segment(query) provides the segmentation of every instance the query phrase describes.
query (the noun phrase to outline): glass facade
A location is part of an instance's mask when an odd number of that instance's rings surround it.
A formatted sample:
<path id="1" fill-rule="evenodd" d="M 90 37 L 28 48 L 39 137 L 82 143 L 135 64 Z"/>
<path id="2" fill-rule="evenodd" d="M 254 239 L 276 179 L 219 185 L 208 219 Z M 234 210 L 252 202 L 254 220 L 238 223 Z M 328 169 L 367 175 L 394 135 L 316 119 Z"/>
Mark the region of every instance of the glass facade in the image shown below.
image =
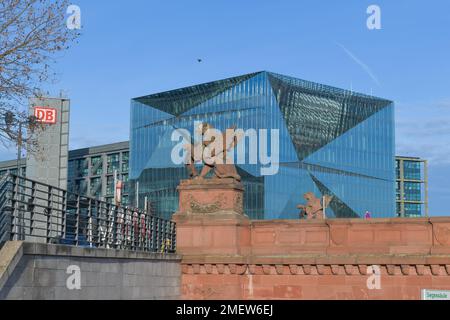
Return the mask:
<path id="1" fill-rule="evenodd" d="M 172 149 L 180 142 L 173 142 L 171 136 L 175 129 L 187 129 L 193 136 L 194 122 L 206 122 L 223 131 L 233 126 L 245 130 L 254 129 L 258 134 L 258 143 L 268 136 L 268 155 L 272 154 L 270 136 L 259 130 L 279 130 L 279 169 L 275 175 L 261 175 L 261 169 L 266 166 L 259 164 L 251 164 L 249 152 L 252 148 L 251 140 L 247 138 L 241 142 L 245 146 L 246 164 L 238 164 L 237 169 L 242 178 L 245 189 L 245 198 L 244 202 L 246 214 L 253 219 L 298 219 L 297 204 L 304 203 L 303 194 L 312 191 L 318 196 L 329 195 L 333 197 L 326 215 L 331 218 L 362 217 L 366 211 L 370 211 L 373 217 L 395 217 L 394 116 L 393 103 L 387 100 L 268 72 L 259 72 L 251 74 L 133 99 L 131 103 L 130 178 L 132 187 L 139 181 L 139 203 L 143 204 L 146 196 L 152 201 L 157 214 L 168 218 L 177 211 L 178 201 L 177 187 L 181 179 L 187 179 L 187 170 L 181 165 L 175 165 L 171 160 Z M 130 198 L 135 200 L 135 187 Z"/>

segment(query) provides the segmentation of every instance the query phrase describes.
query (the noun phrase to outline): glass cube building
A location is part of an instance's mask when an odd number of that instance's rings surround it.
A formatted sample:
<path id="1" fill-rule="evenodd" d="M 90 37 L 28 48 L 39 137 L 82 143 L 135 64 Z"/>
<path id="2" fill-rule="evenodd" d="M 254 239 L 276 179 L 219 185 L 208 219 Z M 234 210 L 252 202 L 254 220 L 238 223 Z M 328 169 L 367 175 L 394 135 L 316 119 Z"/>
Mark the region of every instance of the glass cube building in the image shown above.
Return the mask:
<path id="1" fill-rule="evenodd" d="M 186 129 L 193 135 L 195 122 L 206 122 L 223 131 L 233 126 L 243 130 L 254 129 L 261 134 L 260 129 L 279 130 L 279 169 L 275 175 L 261 175 L 261 163 L 252 164 L 248 163 L 236 165 L 245 187 L 245 212 L 251 219 L 299 219 L 299 211 L 296 206 L 305 202 L 303 195 L 308 192 L 314 192 L 317 197 L 329 195 L 332 199 L 326 211 L 327 218 L 362 218 L 367 210 L 374 217 L 394 217 L 396 213 L 395 193 L 394 118 L 394 105 L 392 101 L 264 71 L 132 99 L 131 106 L 130 165 L 131 198 L 143 205 L 145 196 L 152 202 L 155 212 L 164 217 L 169 217 L 177 211 L 178 203 L 177 187 L 181 179 L 189 177 L 184 165 L 175 165 L 171 159 L 172 149 L 179 143 L 171 140 L 174 129 Z M 245 144 L 246 159 L 249 159 L 250 139 L 241 141 Z"/>

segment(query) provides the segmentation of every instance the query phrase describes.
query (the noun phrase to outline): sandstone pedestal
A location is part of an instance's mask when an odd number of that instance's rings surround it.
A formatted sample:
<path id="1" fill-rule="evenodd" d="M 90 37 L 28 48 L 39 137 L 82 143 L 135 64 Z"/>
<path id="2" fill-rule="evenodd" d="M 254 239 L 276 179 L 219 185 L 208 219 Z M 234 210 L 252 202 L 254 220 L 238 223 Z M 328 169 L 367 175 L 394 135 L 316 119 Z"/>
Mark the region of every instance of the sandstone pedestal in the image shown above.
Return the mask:
<path id="1" fill-rule="evenodd" d="M 177 224 L 177 251 L 184 255 L 232 255 L 237 256 L 244 255 L 249 252 L 250 241 L 249 220 L 243 211 L 243 195 L 244 189 L 241 183 L 233 179 L 200 179 L 196 180 L 185 180 L 180 182 L 179 191 L 179 211 L 172 217 Z"/>

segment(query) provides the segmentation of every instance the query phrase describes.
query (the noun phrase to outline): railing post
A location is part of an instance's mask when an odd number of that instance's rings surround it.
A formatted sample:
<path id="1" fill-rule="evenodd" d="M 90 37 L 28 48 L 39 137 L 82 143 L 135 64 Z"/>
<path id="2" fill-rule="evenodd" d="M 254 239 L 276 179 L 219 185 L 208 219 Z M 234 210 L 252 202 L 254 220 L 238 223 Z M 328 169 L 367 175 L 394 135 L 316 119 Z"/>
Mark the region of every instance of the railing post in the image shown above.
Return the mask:
<path id="1" fill-rule="evenodd" d="M 67 235 L 67 216 L 66 218 L 67 212 L 67 201 L 68 201 L 67 197 L 67 193 L 64 189 L 62 192 L 62 198 L 61 217 L 61 226 L 62 230 L 61 231 L 61 237 L 62 239 L 66 239 Z"/>
<path id="2" fill-rule="evenodd" d="M 138 211 L 136 210 L 132 210 L 131 222 L 132 234 L 132 241 L 133 239 L 132 246 L 132 250 L 136 250 L 140 247 L 139 240 L 139 233 L 140 235 L 139 228 L 139 218 Z"/>
<path id="3" fill-rule="evenodd" d="M 47 198 L 46 217 L 46 243 L 50 243 L 51 242 L 52 234 L 52 225 L 53 201 L 52 197 L 53 189 L 50 185 L 47 188 Z"/>
<path id="4" fill-rule="evenodd" d="M 15 240 L 19 240 L 18 237 L 17 222 L 18 200 L 17 198 L 18 194 L 18 185 L 17 176 L 13 176 L 12 182 L 13 186 L 12 186 L 11 207 L 11 222 L 10 231 L 11 229 L 10 239 L 14 241 Z"/>
<path id="5" fill-rule="evenodd" d="M 95 242 L 95 247 L 100 247 L 101 245 L 101 238 L 102 218 L 102 214 L 100 202 L 96 199 L 95 201 L 96 213 L 97 214 L 96 219 L 97 222 L 95 232 L 96 236 L 95 236 L 97 240 Z"/>
<path id="6" fill-rule="evenodd" d="M 176 223 L 172 221 L 170 222 L 171 226 L 171 248 L 172 252 L 176 252 Z"/>
<path id="7" fill-rule="evenodd" d="M 18 202 L 17 223 L 17 229 L 18 239 L 21 240 L 25 240 L 25 227 L 24 223 L 25 207 L 23 203 L 24 203 L 24 196 L 25 188 L 21 188 L 21 185 L 22 181 L 19 176 L 18 179 L 18 186 L 17 191 L 18 189 L 17 198 Z"/>
<path id="8" fill-rule="evenodd" d="M 97 247 L 101 247 L 102 246 L 103 238 L 102 239 L 103 233 L 103 225 L 104 225 L 102 220 L 103 216 L 103 212 L 102 210 L 101 203 L 97 200 L 96 199 L 97 213 Z"/>
<path id="9" fill-rule="evenodd" d="M 153 216 L 151 218 L 152 223 L 151 224 L 151 235 L 152 247 L 152 251 L 158 251 L 157 234 L 157 217 Z"/>
<path id="10" fill-rule="evenodd" d="M 146 212 L 144 217 L 145 223 L 144 242 L 144 249 L 145 251 L 149 251 L 150 249 L 150 234 L 151 236 L 150 227 L 150 221 L 149 216 Z"/>
<path id="11" fill-rule="evenodd" d="M 92 219 L 92 199 L 88 199 L 89 203 L 88 208 L 88 213 L 87 220 L 88 218 L 87 225 L 87 240 L 89 244 L 90 247 L 92 247 L 92 243 L 93 239 L 92 234 L 93 236 Z"/>
<path id="12" fill-rule="evenodd" d="M 78 195 L 76 196 L 77 200 L 77 207 L 75 211 L 75 217 L 76 221 L 75 226 L 75 245 L 78 246 L 79 244 L 79 237 L 80 219 L 80 204 L 81 202 L 80 195 Z"/>
<path id="13" fill-rule="evenodd" d="M 119 219 L 118 213 L 112 204 L 108 203 L 107 205 L 108 209 L 109 220 L 111 236 L 111 244 L 113 248 L 117 248 L 121 245 L 120 244 L 119 242 L 123 239 L 120 238 L 120 230 L 118 230 L 120 227 L 120 221 L 116 220 Z"/>
<path id="14" fill-rule="evenodd" d="M 35 204 L 36 198 L 35 200 L 36 194 L 36 184 L 33 180 L 33 182 L 31 182 L 31 192 L 28 211 L 29 219 L 28 223 L 29 225 L 29 232 L 31 236 L 33 233 L 33 223 L 35 208 Z"/>
<path id="15" fill-rule="evenodd" d="M 161 220 L 158 218 L 156 218 L 156 228 L 157 246 L 157 251 L 160 251 L 161 249 L 162 242 L 161 232 Z"/>
<path id="16" fill-rule="evenodd" d="M 34 219 L 35 213 L 36 189 L 37 187 L 35 182 L 33 182 L 31 183 L 32 193 L 32 206 L 30 211 L 29 209 L 29 222 L 28 220 L 29 226 L 29 235 L 32 236 L 33 236 L 34 232 Z"/>

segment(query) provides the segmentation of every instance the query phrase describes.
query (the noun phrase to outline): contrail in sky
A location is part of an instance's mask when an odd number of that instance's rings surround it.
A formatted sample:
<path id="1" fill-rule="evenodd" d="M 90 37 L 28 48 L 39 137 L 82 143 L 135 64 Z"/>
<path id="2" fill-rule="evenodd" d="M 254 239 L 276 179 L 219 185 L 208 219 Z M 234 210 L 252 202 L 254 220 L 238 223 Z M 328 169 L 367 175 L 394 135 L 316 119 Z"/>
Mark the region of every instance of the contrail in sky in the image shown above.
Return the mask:
<path id="1" fill-rule="evenodd" d="M 341 44 L 336 42 L 336 44 L 342 48 L 350 58 L 360 66 L 363 68 L 363 69 L 378 86 L 380 86 L 380 83 L 376 76 L 373 73 L 369 67 L 358 58 L 349 50 L 344 46 Z"/>

